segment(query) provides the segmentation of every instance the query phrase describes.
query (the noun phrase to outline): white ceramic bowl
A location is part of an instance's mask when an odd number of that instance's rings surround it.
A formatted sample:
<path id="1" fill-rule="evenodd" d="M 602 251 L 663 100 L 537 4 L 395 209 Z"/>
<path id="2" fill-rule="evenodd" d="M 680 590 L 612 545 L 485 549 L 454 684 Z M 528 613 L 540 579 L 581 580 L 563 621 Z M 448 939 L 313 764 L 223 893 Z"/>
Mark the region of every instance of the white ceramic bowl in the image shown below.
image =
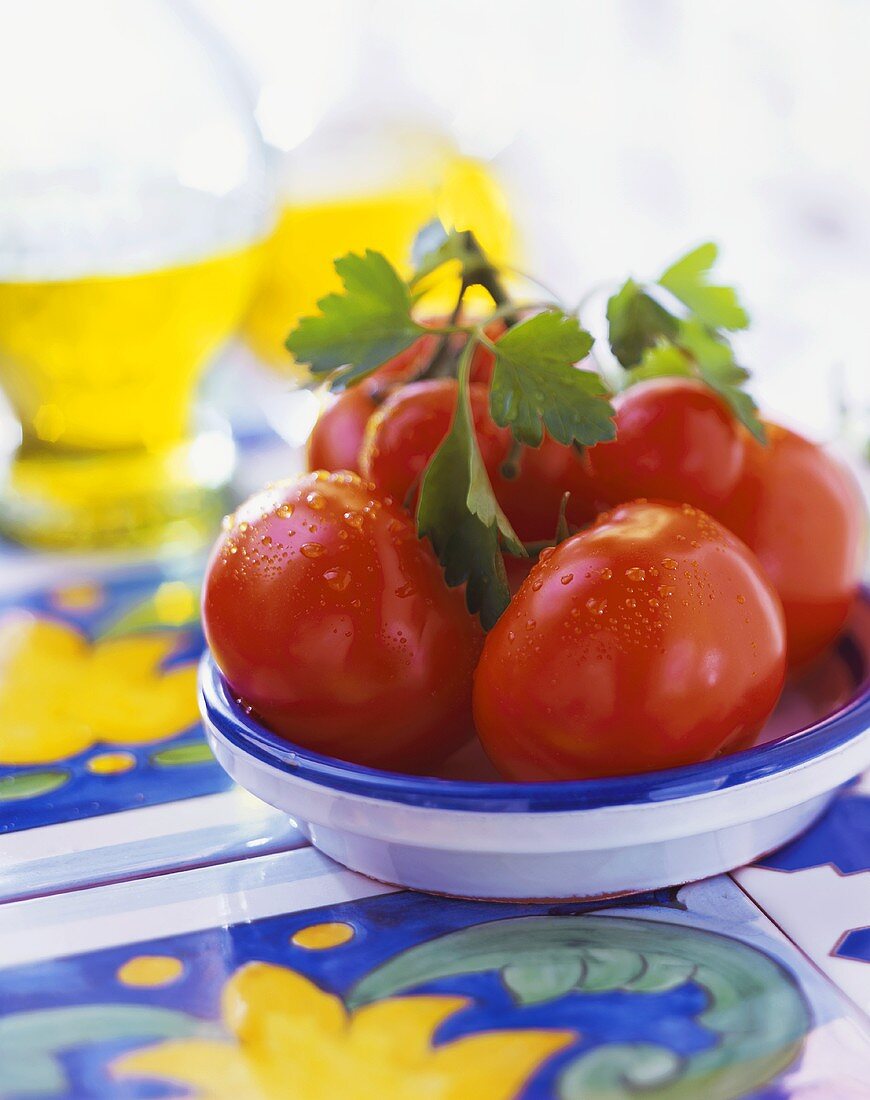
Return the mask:
<path id="1" fill-rule="evenodd" d="M 346 866 L 381 881 L 435 893 L 485 899 L 586 899 L 685 883 L 741 866 L 786 843 L 819 817 L 839 787 L 870 765 L 870 594 L 863 592 L 847 630 L 825 658 L 787 687 L 781 703 L 755 748 L 694 765 L 626 777 L 555 783 L 516 784 L 462 777 L 487 773 L 472 749 L 452 760 L 441 777 L 419 777 L 379 771 L 321 756 L 290 744 L 257 723 L 237 704 L 208 653 L 200 669 L 200 701 L 208 739 L 217 759 L 235 781 L 271 805 L 289 813 L 314 846 Z"/>

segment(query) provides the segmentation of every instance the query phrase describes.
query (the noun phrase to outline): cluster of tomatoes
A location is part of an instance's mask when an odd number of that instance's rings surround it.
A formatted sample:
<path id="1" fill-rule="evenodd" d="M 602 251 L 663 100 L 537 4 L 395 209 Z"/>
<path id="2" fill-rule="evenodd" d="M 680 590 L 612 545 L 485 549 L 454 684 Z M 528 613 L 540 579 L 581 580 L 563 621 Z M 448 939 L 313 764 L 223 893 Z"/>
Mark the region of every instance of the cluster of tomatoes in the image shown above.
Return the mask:
<path id="1" fill-rule="evenodd" d="M 860 582 L 865 524 L 863 499 L 850 474 L 820 446 L 769 422 L 764 446 L 747 433 L 718 394 L 691 379 L 663 379 L 636 384 L 614 399 L 616 439 L 581 452 L 545 437 L 541 447 L 515 449 L 509 431 L 494 424 L 486 407 L 493 354 L 481 345 L 475 352 L 470 393 L 477 439 L 496 497 L 521 540 L 537 545 L 533 558 L 506 560 L 515 595 L 486 637 L 457 588 L 448 588 L 429 542 L 418 538 L 413 514 L 422 473 L 450 426 L 459 392 L 453 377 L 406 381 L 433 352 L 430 335 L 336 400 L 316 424 L 309 443 L 310 474 L 267 488 L 230 516 L 212 555 L 204 591 L 204 627 L 215 659 L 237 696 L 277 733 L 314 751 L 376 768 L 430 771 L 477 731 L 488 756 L 506 779 L 539 781 L 625 774 L 686 764 L 749 745 L 776 705 L 788 666 L 807 663 L 828 646 L 843 626 Z M 550 546 L 564 493 L 569 492 L 567 521 L 578 532 Z"/>

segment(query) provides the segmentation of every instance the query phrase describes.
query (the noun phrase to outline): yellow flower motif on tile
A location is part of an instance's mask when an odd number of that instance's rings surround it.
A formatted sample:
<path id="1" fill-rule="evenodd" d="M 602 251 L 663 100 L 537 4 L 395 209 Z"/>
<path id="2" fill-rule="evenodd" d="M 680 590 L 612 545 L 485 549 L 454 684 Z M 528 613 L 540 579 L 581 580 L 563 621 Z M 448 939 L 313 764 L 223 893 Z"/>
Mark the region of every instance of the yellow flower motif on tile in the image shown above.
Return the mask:
<path id="1" fill-rule="evenodd" d="M 100 585 L 92 583 L 80 583 L 66 586 L 55 590 L 51 598 L 53 605 L 62 610 L 91 610 L 99 606 L 104 598 L 104 590 Z"/>
<path id="2" fill-rule="evenodd" d="M 181 960 L 173 956 L 149 955 L 139 955 L 131 958 L 120 967 L 117 973 L 117 977 L 121 984 L 135 988 L 147 988 L 165 986 L 177 980 L 184 972 L 184 965 Z"/>
<path id="3" fill-rule="evenodd" d="M 349 1014 L 340 998 L 326 993 L 301 974 L 275 965 L 256 962 L 243 966 L 226 983 L 223 999 L 223 1018 L 232 1040 L 186 1039 L 169 1041 L 121 1057 L 112 1067 L 119 1077 L 144 1076 L 187 1087 L 206 1100 L 389 1100 L 509 1100 L 544 1060 L 576 1039 L 576 1033 L 564 1030 L 505 1030 L 467 1036 L 433 1047 L 432 1036 L 441 1023 L 468 1003 L 464 997 L 443 995 L 402 996 L 366 1005 Z"/>
<path id="4" fill-rule="evenodd" d="M 296 931 L 291 938 L 291 944 L 309 950 L 323 950 L 343 945 L 349 942 L 354 936 L 354 927 L 344 922 L 322 922 L 304 927 Z"/>
<path id="5" fill-rule="evenodd" d="M 177 635 L 170 631 L 151 632 L 92 643 L 72 627 L 54 620 L 19 612 L 0 620 L 0 765 L 33 765 L 62 760 L 102 743 L 124 746 L 152 743 L 174 735 L 197 721 L 195 666 L 188 665 L 163 672 L 159 666 L 177 644 Z"/>

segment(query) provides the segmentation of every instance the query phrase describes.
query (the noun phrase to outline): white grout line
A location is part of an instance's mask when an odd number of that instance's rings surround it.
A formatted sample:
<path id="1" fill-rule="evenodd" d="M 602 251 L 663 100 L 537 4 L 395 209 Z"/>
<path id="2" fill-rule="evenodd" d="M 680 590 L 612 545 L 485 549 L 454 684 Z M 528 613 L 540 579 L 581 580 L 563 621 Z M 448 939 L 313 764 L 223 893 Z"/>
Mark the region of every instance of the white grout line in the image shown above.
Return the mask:
<path id="1" fill-rule="evenodd" d="M 392 892 L 396 890 L 342 868 L 311 847 L 232 863 L 171 873 L 160 877 L 92 888 L 69 894 L 8 903 L 0 908 L 0 968 L 4 968 L 248 921 Z"/>
<path id="2" fill-rule="evenodd" d="M 262 802 L 241 789 L 237 788 L 221 793 L 208 795 L 19 831 L 0 836 L 0 861 L 6 865 L 125 844 L 214 826 L 261 820 L 270 810 Z M 275 810 L 276 820 L 286 820 L 286 816 Z"/>

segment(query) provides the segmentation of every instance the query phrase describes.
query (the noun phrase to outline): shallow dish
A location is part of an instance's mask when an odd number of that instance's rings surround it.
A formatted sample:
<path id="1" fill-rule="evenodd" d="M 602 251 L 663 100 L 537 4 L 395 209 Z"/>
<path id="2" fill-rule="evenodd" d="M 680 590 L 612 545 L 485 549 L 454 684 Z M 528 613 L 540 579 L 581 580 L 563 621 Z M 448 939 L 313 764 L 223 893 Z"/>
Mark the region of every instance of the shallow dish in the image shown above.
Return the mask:
<path id="1" fill-rule="evenodd" d="M 839 787 L 870 765 L 870 594 L 864 590 L 845 631 L 832 650 L 787 686 L 780 704 L 754 748 L 705 762 L 666 771 L 606 779 L 551 783 L 519 784 L 498 782 L 481 753 L 472 745 L 448 762 L 437 777 L 419 777 L 379 771 L 321 756 L 290 744 L 261 726 L 236 702 L 208 653 L 200 668 L 200 702 L 208 738 L 217 760 L 237 783 L 292 817 L 313 845 L 342 864 L 380 881 L 441 894 L 488 899 L 585 899 L 691 882 L 748 863 L 794 838 L 821 814 Z"/>

